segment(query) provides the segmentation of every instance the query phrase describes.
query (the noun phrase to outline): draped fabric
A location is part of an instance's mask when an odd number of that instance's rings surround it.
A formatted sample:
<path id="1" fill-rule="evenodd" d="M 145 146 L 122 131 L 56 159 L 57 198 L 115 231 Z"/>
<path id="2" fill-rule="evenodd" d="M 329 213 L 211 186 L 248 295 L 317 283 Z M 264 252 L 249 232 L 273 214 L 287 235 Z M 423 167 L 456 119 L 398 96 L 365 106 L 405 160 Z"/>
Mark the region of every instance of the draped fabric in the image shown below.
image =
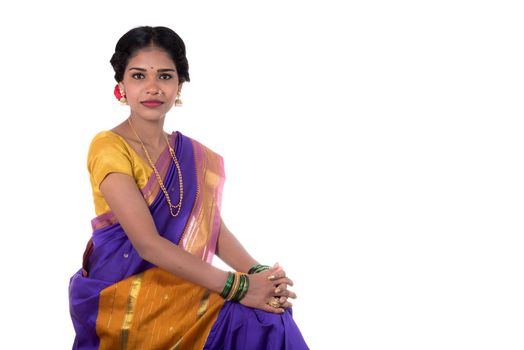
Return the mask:
<path id="1" fill-rule="evenodd" d="M 108 211 L 92 220 L 93 232 L 85 251 L 82 267 L 71 277 L 69 289 L 70 311 L 76 335 L 72 349 L 308 349 L 288 310 L 284 315 L 276 315 L 249 308 L 235 302 L 225 302 L 218 294 L 179 278 L 144 260 L 139 256 L 112 212 Z M 170 215 L 165 197 L 154 174 L 149 179 L 141 191 L 147 203 L 159 234 L 204 261 L 211 263 L 215 252 L 220 226 L 220 206 L 222 189 L 225 177 L 222 158 L 204 146 L 178 132 L 171 135 L 170 139 L 182 170 L 184 196 L 180 214 L 175 219 Z M 166 148 L 155 163 L 173 203 L 178 203 L 179 187 L 177 171 Z"/>

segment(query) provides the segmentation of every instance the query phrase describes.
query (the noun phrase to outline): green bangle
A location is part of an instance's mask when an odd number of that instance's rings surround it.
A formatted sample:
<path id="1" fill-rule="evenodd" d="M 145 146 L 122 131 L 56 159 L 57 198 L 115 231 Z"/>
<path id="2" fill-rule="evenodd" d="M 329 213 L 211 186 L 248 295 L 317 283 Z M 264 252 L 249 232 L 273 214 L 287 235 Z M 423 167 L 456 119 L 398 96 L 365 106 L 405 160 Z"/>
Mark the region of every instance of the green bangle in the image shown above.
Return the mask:
<path id="1" fill-rule="evenodd" d="M 270 269 L 270 266 L 260 264 L 256 264 L 249 269 L 248 274 L 254 274 Z"/>
<path id="2" fill-rule="evenodd" d="M 233 276 L 232 288 L 231 288 L 229 293 L 228 294 L 225 299 L 229 301 L 233 299 L 238 289 L 240 281 L 240 276 L 238 272 L 235 272 Z"/>
<path id="3" fill-rule="evenodd" d="M 231 290 L 233 283 L 235 275 L 234 273 L 230 272 L 228 272 L 228 277 L 225 284 L 224 288 L 220 295 L 221 297 L 225 299 L 228 295 Z"/>

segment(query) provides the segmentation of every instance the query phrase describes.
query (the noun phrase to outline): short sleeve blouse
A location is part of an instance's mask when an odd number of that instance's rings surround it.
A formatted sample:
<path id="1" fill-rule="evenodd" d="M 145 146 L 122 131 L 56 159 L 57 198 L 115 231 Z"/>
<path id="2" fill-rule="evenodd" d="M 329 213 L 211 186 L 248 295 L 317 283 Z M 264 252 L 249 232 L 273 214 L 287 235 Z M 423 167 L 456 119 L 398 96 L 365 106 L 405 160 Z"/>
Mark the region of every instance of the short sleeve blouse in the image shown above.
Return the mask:
<path id="1" fill-rule="evenodd" d="M 111 173 L 122 173 L 133 177 L 139 188 L 144 187 L 153 171 L 151 167 L 142 160 L 138 155 L 121 136 L 111 131 L 103 131 L 95 135 L 90 145 L 87 160 L 87 165 L 90 176 L 96 215 L 98 216 L 110 210 L 99 188 L 100 185 L 107 175 Z"/>

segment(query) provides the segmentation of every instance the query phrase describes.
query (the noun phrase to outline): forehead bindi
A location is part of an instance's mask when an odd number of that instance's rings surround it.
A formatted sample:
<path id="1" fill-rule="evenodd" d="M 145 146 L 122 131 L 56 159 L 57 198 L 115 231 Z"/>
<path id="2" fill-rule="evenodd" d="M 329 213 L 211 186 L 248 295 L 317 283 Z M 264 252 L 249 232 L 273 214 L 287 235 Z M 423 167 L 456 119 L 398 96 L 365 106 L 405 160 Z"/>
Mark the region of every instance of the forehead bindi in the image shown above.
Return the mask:
<path id="1" fill-rule="evenodd" d="M 156 48 L 145 48 L 140 50 L 134 55 L 130 59 L 128 63 L 128 67 L 138 67 L 142 69 L 145 69 L 154 71 L 171 69 L 175 69 L 175 65 L 169 54 L 163 50 Z"/>

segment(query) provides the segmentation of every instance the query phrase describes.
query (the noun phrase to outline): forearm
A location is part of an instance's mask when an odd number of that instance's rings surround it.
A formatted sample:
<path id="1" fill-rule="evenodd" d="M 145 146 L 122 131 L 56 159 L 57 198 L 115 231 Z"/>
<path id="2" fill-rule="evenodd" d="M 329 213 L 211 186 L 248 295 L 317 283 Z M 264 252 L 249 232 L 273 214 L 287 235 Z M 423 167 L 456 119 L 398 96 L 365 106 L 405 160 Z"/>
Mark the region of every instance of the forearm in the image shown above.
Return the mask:
<path id="1" fill-rule="evenodd" d="M 142 258 L 163 269 L 179 277 L 219 293 L 222 292 L 227 278 L 227 272 L 218 269 L 187 252 L 172 242 L 159 235 L 148 207 L 141 194 L 136 187 L 134 179 L 127 175 L 118 173 L 111 173 L 105 179 L 100 186 L 102 193 L 121 224 L 133 246 Z"/>
<path id="2" fill-rule="evenodd" d="M 223 261 L 237 271 L 242 272 L 247 272 L 254 265 L 258 263 L 247 251 L 233 234 L 228 230 L 223 221 L 221 221 L 221 225 L 217 249 L 216 253 Z"/>
<path id="3" fill-rule="evenodd" d="M 214 292 L 221 293 L 224 287 L 227 277 L 227 272 L 221 270 L 207 263 L 164 238 L 158 235 L 158 238 L 151 240 L 147 247 L 142 248 L 142 258 L 163 269 L 181 278 L 209 289 Z"/>

